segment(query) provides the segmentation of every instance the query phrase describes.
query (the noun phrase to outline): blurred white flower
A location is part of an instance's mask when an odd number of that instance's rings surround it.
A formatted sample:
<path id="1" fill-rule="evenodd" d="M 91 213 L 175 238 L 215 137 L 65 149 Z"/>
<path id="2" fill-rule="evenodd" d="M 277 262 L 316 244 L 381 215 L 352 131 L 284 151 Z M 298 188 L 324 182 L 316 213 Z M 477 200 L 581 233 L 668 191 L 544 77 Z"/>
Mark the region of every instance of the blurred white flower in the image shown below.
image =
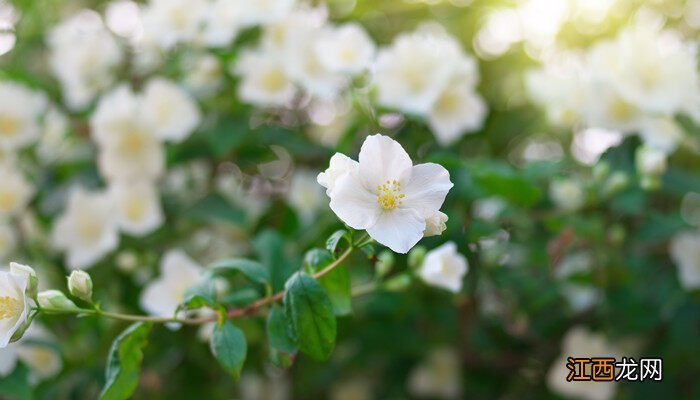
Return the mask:
<path id="1" fill-rule="evenodd" d="M 323 189 L 316 183 L 316 175 L 310 171 L 306 170 L 298 170 L 292 177 L 289 188 L 288 195 L 289 204 L 295 209 L 303 223 L 307 224 L 313 221 L 314 217 L 323 206 L 325 198 Z"/>
<path id="2" fill-rule="evenodd" d="M 152 232 L 163 224 L 164 218 L 157 189 L 153 184 L 147 181 L 118 182 L 111 185 L 109 189 L 109 194 L 114 205 L 119 226 L 125 232 L 133 236 L 144 236 Z"/>
<path id="3" fill-rule="evenodd" d="M 267 25 L 278 21 L 286 17 L 292 10 L 296 4 L 296 0 L 258 0 L 254 1 L 244 0 L 234 0 L 230 1 L 240 10 L 240 22 L 248 26 L 257 25 Z"/>
<path id="4" fill-rule="evenodd" d="M 700 288 L 700 230 L 693 232 L 685 232 L 675 235 L 672 239 L 670 245 L 670 254 L 677 267 L 678 278 L 683 288 L 690 290 Z"/>
<path id="5" fill-rule="evenodd" d="M 443 348 L 433 349 L 429 354 L 428 358 L 421 364 L 414 368 L 410 375 L 408 382 L 409 389 L 412 395 L 422 397 L 433 397 L 445 399 L 456 399 L 461 397 L 462 393 L 462 373 L 457 349 Z"/>
<path id="6" fill-rule="evenodd" d="M 56 349 L 49 342 L 53 342 L 53 337 L 41 326 L 35 322 L 28 329 L 21 340 L 11 344 L 5 348 L 0 348 L 0 377 L 6 376 L 13 372 L 19 360 L 29 368 L 29 383 L 35 385 L 44 380 L 51 378 L 59 373 L 63 366 L 61 358 Z"/>
<path id="7" fill-rule="evenodd" d="M 196 96 L 201 97 L 207 96 L 213 94 L 216 90 L 220 88 L 223 82 L 223 68 L 218 58 L 210 54 L 204 54 L 193 57 L 187 61 L 186 74 L 183 80 L 183 84 L 185 88 Z"/>
<path id="8" fill-rule="evenodd" d="M 683 139 L 684 134 L 682 129 L 672 118 L 647 118 L 641 121 L 639 133 L 645 145 L 649 147 L 654 148 L 667 154 L 674 152 Z"/>
<path id="9" fill-rule="evenodd" d="M 575 211 L 580 209 L 585 203 L 585 192 L 580 181 L 573 179 L 558 179 L 550 183 L 549 190 L 549 194 L 550 198 L 557 208 L 566 211 Z"/>
<path id="10" fill-rule="evenodd" d="M 0 81 L 0 151 L 13 151 L 31 144 L 37 140 L 41 132 L 39 118 L 44 112 L 47 104 L 46 99 L 43 95 L 28 89 L 16 83 L 5 81 Z"/>
<path id="11" fill-rule="evenodd" d="M 378 134 L 366 138 L 359 155 L 359 163 L 353 165 L 350 170 L 336 178 L 332 178 L 333 165 L 323 174 L 319 175 L 319 183 L 329 189 L 330 207 L 342 221 L 355 229 L 365 229 L 373 239 L 399 253 L 407 253 L 423 236 L 427 218 L 431 218 L 440 208 L 453 184 L 450 180 L 448 171 L 440 165 L 429 163 L 414 166 L 410 158 L 400 144 L 392 139 Z"/>
<path id="12" fill-rule="evenodd" d="M 320 63 L 329 70 L 346 74 L 357 74 L 362 72 L 368 68 L 374 56 L 376 48 L 372 40 L 361 25 L 354 23 L 349 23 L 341 26 L 325 28 L 321 33 L 315 44 L 316 55 Z"/>
<path id="13" fill-rule="evenodd" d="M 197 37 L 202 27 L 207 9 L 211 5 L 205 0 L 150 0 L 143 12 L 144 39 L 156 43 L 163 49 L 169 49 L 178 44 L 193 42 Z"/>
<path id="14" fill-rule="evenodd" d="M 613 397 L 617 389 L 615 382 L 576 381 L 567 382 L 566 378 L 570 371 L 566 366 L 568 357 L 578 358 L 603 357 L 613 357 L 619 360 L 624 355 L 618 347 L 607 340 L 603 335 L 594 333 L 583 327 L 578 326 L 569 330 L 563 340 L 560 355 L 551 366 L 547 376 L 547 384 L 550 389 L 561 396 L 579 398 L 589 400 L 606 400 Z M 585 373 L 590 374 L 590 370 Z"/>
<path id="15" fill-rule="evenodd" d="M 22 271 L 12 268 L 9 271 L 5 270 L 0 271 L 0 349 L 7 347 L 11 339 L 27 320 L 31 305 L 26 294 L 26 290 L 29 284 L 30 275 Z"/>
<path id="16" fill-rule="evenodd" d="M 456 68 L 465 57 L 457 41 L 443 32 L 436 32 L 423 29 L 415 32 L 400 34 L 394 41 L 390 47 L 379 50 L 374 68 L 375 72 L 374 78 L 377 89 L 377 100 L 381 105 L 397 109 L 403 112 L 424 115 L 428 113 L 435 102 L 443 92 L 452 78 Z"/>
<path id="17" fill-rule="evenodd" d="M 420 268 L 419 275 L 425 282 L 436 287 L 440 287 L 455 293 L 459 292 L 462 287 L 462 281 L 468 270 L 468 263 L 465 257 L 461 254 L 457 252 L 457 247 L 455 243 L 450 241 L 426 253 L 424 261 Z"/>
<path id="18" fill-rule="evenodd" d="M 461 74 L 457 74 L 438 97 L 428 114 L 428 123 L 439 144 L 447 146 L 457 141 L 464 133 L 475 131 L 481 128 L 487 112 L 487 107 L 484 101 L 475 91 L 472 83 L 464 79 Z"/>
<path id="19" fill-rule="evenodd" d="M 230 45 L 236 36 L 241 26 L 244 11 L 240 4 L 235 1 L 229 0 L 212 0 L 206 9 L 204 17 L 204 27 L 201 36 L 201 40 L 207 45 L 213 47 L 224 47 Z"/>
<path id="20" fill-rule="evenodd" d="M 636 150 L 635 157 L 635 162 L 637 171 L 640 175 L 647 176 L 658 176 L 664 173 L 667 168 L 667 154 L 664 152 L 658 149 L 646 146 L 641 146 Z"/>
<path id="21" fill-rule="evenodd" d="M 105 255 L 117 247 L 119 241 L 117 220 L 114 210 L 114 205 L 107 193 L 97 192 L 88 192 L 81 188 L 77 187 L 72 189 L 69 195 L 66 209 L 55 221 L 52 233 L 52 243 L 58 249 L 66 252 L 65 265 L 70 269 L 85 269 L 91 267 Z"/>
<path id="22" fill-rule="evenodd" d="M 446 223 L 448 219 L 447 215 L 439 211 L 426 218 L 426 227 L 423 233 L 425 237 L 440 235 L 446 230 Z"/>
<path id="23" fill-rule="evenodd" d="M 21 341 L 13 345 L 16 349 L 17 356 L 22 363 L 30 369 L 29 382 L 33 385 L 55 376 L 62 370 L 63 366 L 62 360 L 57 348 L 50 344 L 54 339 L 50 333 L 40 325 L 33 323 L 26 332 Z"/>
<path id="24" fill-rule="evenodd" d="M 145 287 L 140 298 L 140 306 L 147 312 L 152 315 L 162 317 L 174 317 L 178 307 L 184 300 L 185 291 L 199 280 L 204 272 L 203 268 L 190 258 L 184 251 L 177 249 L 168 251 L 163 257 L 160 264 L 160 276 Z"/>
<path id="25" fill-rule="evenodd" d="M 53 73 L 59 81 L 66 104 L 70 109 L 82 109 L 88 105 L 97 94 L 112 84 L 114 79 L 113 70 L 122 62 L 123 53 L 116 40 L 106 28 L 98 14 L 90 10 L 82 10 L 60 23 L 50 31 L 46 39 L 49 47 L 49 62 Z"/>
<path id="26" fill-rule="evenodd" d="M 294 98 L 296 93 L 296 88 L 294 84 L 285 72 L 283 60 L 271 49 L 264 47 L 255 50 L 246 50 L 242 51 L 233 69 L 233 73 L 242 77 L 238 87 L 238 95 L 241 101 L 264 107 L 279 107 L 288 106 Z"/>
<path id="27" fill-rule="evenodd" d="M 577 252 L 566 256 L 556 266 L 554 275 L 557 280 L 562 281 L 560 293 L 566 300 L 573 311 L 578 312 L 589 308 L 600 301 L 601 295 L 600 290 L 594 286 L 585 284 L 574 280 L 568 281 L 568 279 L 581 274 L 589 274 L 592 266 L 592 259 L 590 254 L 585 252 Z"/>
<path id="28" fill-rule="evenodd" d="M 0 163 L 0 177 L 2 177 L 0 181 L 0 216 L 5 218 L 11 216 L 16 215 L 24 209 L 32 196 L 34 190 L 30 183 L 25 179 L 22 173 L 9 163 Z"/>
<path id="29" fill-rule="evenodd" d="M 103 176 L 110 180 L 139 179 L 155 179 L 162 175 L 165 168 L 164 149 L 149 118 L 146 117 L 147 111 L 143 106 L 141 99 L 126 86 L 121 86 L 102 97 L 90 121 L 93 139 L 97 142 L 100 151 L 98 157 L 100 170 Z"/>
<path id="30" fill-rule="evenodd" d="M 141 104 L 143 116 L 152 127 L 156 136 L 164 140 L 169 140 L 175 142 L 180 142 L 189 136 L 200 123 L 201 114 L 197 105 L 190 95 L 174 83 L 162 78 L 154 78 L 147 82 L 143 94 Z"/>

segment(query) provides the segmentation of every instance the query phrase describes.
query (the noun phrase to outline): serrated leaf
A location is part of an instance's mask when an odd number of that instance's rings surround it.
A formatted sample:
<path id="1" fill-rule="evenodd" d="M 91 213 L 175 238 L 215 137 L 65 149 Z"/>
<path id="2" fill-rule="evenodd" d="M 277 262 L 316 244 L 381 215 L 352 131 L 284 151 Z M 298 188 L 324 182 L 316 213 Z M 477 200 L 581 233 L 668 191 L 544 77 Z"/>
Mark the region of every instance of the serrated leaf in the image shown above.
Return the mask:
<path id="1" fill-rule="evenodd" d="M 345 240 L 349 244 L 351 243 L 351 239 L 349 233 L 345 230 L 338 230 L 329 237 L 326 243 L 326 248 L 335 256 L 341 242 L 341 241 Z"/>
<path id="2" fill-rule="evenodd" d="M 247 345 L 245 336 L 243 332 L 229 321 L 225 321 L 221 326 L 217 326 L 212 336 L 210 343 L 210 348 L 214 356 L 222 367 L 236 379 L 239 377 L 247 355 Z"/>
<path id="3" fill-rule="evenodd" d="M 326 291 L 331 301 L 335 315 L 346 315 L 352 312 L 352 307 L 350 277 L 348 271 L 344 266 L 340 265 L 317 280 Z M 321 249 L 312 249 L 306 253 L 305 260 L 305 265 L 308 271 L 312 274 L 322 270 L 334 261 L 333 257 L 329 251 Z"/>
<path id="4" fill-rule="evenodd" d="M 222 274 L 228 272 L 240 272 L 249 279 L 254 282 L 259 283 L 264 285 L 269 283 L 270 279 L 270 275 L 267 269 L 260 263 L 256 261 L 240 258 L 236 258 L 232 259 L 227 259 L 218 261 L 210 265 L 209 271 L 216 274 Z"/>
<path id="5" fill-rule="evenodd" d="M 138 386 L 140 370 L 143 357 L 143 350 L 147 344 L 147 338 L 152 328 L 152 324 L 139 322 L 132 325 L 116 338 L 112 345 L 107 363 L 106 374 L 106 382 L 100 397 L 101 400 L 121 400 L 130 398 Z"/>
<path id="6" fill-rule="evenodd" d="M 333 351 L 337 332 L 337 327 L 332 304 L 324 288 L 311 276 L 302 272 L 298 272 L 289 279 L 285 286 L 286 291 L 284 298 L 285 315 L 291 323 L 291 332 L 300 350 L 315 359 L 321 361 L 327 359 Z"/>
<path id="7" fill-rule="evenodd" d="M 289 322 L 286 317 L 283 308 L 279 306 L 273 306 L 270 311 L 270 314 L 268 315 L 266 328 L 270 345 L 275 349 L 291 354 L 297 352 L 297 347 L 294 342 L 289 333 Z"/>

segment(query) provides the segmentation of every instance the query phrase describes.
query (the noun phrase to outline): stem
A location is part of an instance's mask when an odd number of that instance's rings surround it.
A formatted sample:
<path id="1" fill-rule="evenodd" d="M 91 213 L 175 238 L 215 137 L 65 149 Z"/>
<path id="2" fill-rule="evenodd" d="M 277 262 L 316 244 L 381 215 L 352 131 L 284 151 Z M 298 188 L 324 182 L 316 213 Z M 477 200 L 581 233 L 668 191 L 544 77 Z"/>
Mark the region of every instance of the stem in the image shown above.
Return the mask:
<path id="1" fill-rule="evenodd" d="M 174 317 L 157 317 L 127 314 L 104 311 L 97 309 L 83 309 L 81 308 L 71 309 L 39 308 L 40 312 L 54 313 L 59 314 L 77 314 L 93 316 L 100 316 L 119 320 L 128 321 L 160 323 L 177 323 L 191 325 L 198 325 L 217 321 L 219 317 L 213 316 L 181 319 Z M 259 309 L 270 304 L 280 301 L 284 298 L 285 291 L 283 290 L 271 296 L 258 300 L 247 306 L 242 308 L 232 309 L 227 312 L 227 318 L 231 319 L 253 314 Z M 343 252 L 337 259 L 322 270 L 312 275 L 314 279 L 318 279 L 330 272 L 344 262 L 356 247 L 355 245 L 351 245 L 348 249 Z M 366 235 L 360 238 L 359 242 L 365 241 Z"/>

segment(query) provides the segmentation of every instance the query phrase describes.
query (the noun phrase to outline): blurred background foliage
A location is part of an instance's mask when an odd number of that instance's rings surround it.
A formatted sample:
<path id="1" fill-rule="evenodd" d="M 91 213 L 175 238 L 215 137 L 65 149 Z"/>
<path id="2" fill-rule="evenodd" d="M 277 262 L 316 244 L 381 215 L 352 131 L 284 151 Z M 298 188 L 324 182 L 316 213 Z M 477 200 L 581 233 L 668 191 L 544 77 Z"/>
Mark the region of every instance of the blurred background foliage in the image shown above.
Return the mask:
<path id="1" fill-rule="evenodd" d="M 459 359 L 459 398 L 558 398 L 546 387 L 546 371 L 560 353 L 562 336 L 573 326 L 585 325 L 613 340 L 632 341 L 637 354 L 664 358 L 664 381 L 620 384 L 618 398 L 700 398 L 700 296 L 681 289 L 666 248 L 670 236 L 690 227 L 680 214 L 680 202 L 689 191 L 700 191 L 700 164 L 697 152 L 682 148 L 672 155 L 658 191 L 641 189 L 633 158 L 639 139 L 629 138 L 600 155 L 610 170 L 600 172 L 600 161 L 580 161 L 571 129 L 549 125 L 543 111 L 527 99 L 522 73 L 540 62 L 526 40 L 514 43 L 496 56 L 474 44 L 491 11 L 517 5 L 517 1 L 467 0 L 456 1 L 328 0 L 331 20 L 360 22 L 380 46 L 428 20 L 437 21 L 479 60 L 481 79 L 478 89 L 488 103 L 489 113 L 483 128 L 448 147 L 440 147 L 422 121 L 365 105 L 361 94 L 354 98 L 356 113 L 335 148 L 324 146 L 311 138 L 312 123 L 303 112 L 289 111 L 261 111 L 238 101 L 234 93 L 236 79 L 224 74 L 226 89 L 203 101 L 205 123 L 184 143 L 167 147 L 168 170 L 182 168 L 196 184 L 187 182 L 187 193 L 163 195 L 168 224 L 145 239 L 123 239 L 120 251 L 107 257 L 91 270 L 101 304 L 138 313 L 140 287 L 156 273 L 159 256 L 176 243 L 207 262 L 207 249 L 217 247 L 217 256 L 246 256 L 264 261 L 283 276 L 298 269 L 308 248 L 321 247 L 326 238 L 341 225 L 326 207 L 308 223 L 287 201 L 284 188 L 294 168 L 322 171 L 335 150 L 354 157 L 366 134 L 380 132 L 396 137 L 417 162 L 433 161 L 448 167 L 455 185 L 442 209 L 450 218 L 444 236 L 424 239 L 420 245 L 428 249 L 452 239 L 471 264 L 463 291 L 455 296 L 415 282 L 390 290 L 373 291 L 354 298 L 352 314 L 339 319 L 339 342 L 331 360 L 321 364 L 300 356 L 288 370 L 272 367 L 263 318 L 247 318 L 239 321 L 249 340 L 249 354 L 242 380 L 235 383 L 214 362 L 195 329 L 155 329 L 147 346 L 140 385 L 134 398 L 164 399 L 215 398 L 288 398 L 311 399 L 370 392 L 375 399 L 412 398 L 411 377 L 435 349 L 446 348 Z M 124 323 L 90 318 L 69 319 L 45 317 L 41 320 L 57 337 L 65 368 L 58 376 L 33 388 L 27 384 L 27 369 L 21 366 L 0 382 L 0 393 L 7 398 L 68 399 L 96 398 L 104 380 L 104 365 L 112 339 L 125 327 Z M 107 1 L 20 0 L 13 3 L 21 14 L 15 49 L 0 58 L 0 78 L 20 81 L 44 92 L 60 105 L 60 89 L 47 71 L 44 38 L 47 28 L 79 8 L 104 9 Z M 564 21 L 555 41 L 565 48 L 584 48 L 599 39 L 613 36 L 642 6 L 666 16 L 668 23 L 695 40 L 698 34 L 684 24 L 683 1 L 644 1 L 618 0 L 595 30 L 581 29 L 575 21 Z M 42 171 L 37 177 L 41 189 L 35 199 L 40 223 L 46 228 L 58 211 L 54 199 L 75 179 L 92 186 L 101 184 L 94 161 L 89 158 Z M 15 258 L 37 266 L 44 281 L 61 284 L 65 272 L 60 257 L 44 248 L 41 238 L 28 237 Z M 577 175 L 585 184 L 586 206 L 574 213 L 560 212 L 546 193 L 552 179 Z M 220 171 L 231 171 L 249 183 L 264 187 L 254 210 L 214 190 Z M 562 293 L 571 283 L 599 288 L 599 303 L 580 312 L 572 309 Z M 347 265 L 354 283 L 370 282 L 380 259 L 356 253 Z M 560 280 L 557 273 L 563 259 L 582 252 L 590 256 L 591 269 Z M 238 51 L 260 35 L 254 28 L 243 33 L 232 48 L 213 52 L 226 66 L 236 58 Z M 187 49 L 170 54 L 160 74 L 176 79 L 183 75 Z M 78 138 L 87 136 L 86 113 L 72 114 L 71 134 Z M 409 269 L 407 257 L 394 254 L 389 278 Z M 475 212 L 484 199 L 499 199 L 495 215 Z M 523 155 L 535 143 L 557 143 L 533 159 Z M 137 86 L 145 79 L 126 67 L 119 73 Z M 269 161 L 285 167 L 268 175 L 261 166 Z M 618 172 L 627 180 L 611 188 L 610 178 Z M 688 123 L 686 132 L 700 139 L 698 127 Z M 244 281 L 231 283 L 244 289 Z"/>

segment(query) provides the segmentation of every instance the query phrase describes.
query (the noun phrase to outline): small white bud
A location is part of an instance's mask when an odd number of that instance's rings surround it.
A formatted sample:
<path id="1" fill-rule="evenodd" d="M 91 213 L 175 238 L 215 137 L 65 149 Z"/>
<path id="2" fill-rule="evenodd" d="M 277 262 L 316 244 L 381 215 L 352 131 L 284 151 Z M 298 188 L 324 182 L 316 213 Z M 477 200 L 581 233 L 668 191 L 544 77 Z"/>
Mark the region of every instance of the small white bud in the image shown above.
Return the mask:
<path id="1" fill-rule="evenodd" d="M 635 158 L 637 171 L 640 175 L 645 176 L 657 177 L 663 174 L 667 168 L 667 156 L 664 152 L 654 148 L 643 146 L 637 149 Z"/>
<path id="2" fill-rule="evenodd" d="M 34 269 L 28 266 L 12 262 L 10 265 L 10 271 L 12 274 L 25 275 L 28 277 L 28 283 L 25 292 L 28 297 L 35 299 L 37 295 L 38 279 L 36 273 Z"/>
<path id="3" fill-rule="evenodd" d="M 576 180 L 570 179 L 563 179 L 555 181 L 550 184 L 549 193 L 551 199 L 558 208 L 567 211 L 575 211 L 580 209 L 585 203 L 585 193 L 581 183 Z"/>
<path id="4" fill-rule="evenodd" d="M 65 294 L 57 290 L 48 290 L 38 293 L 38 302 L 41 308 L 47 309 L 58 310 L 75 310 L 79 308 L 70 300 L 69 300 Z"/>
<path id="5" fill-rule="evenodd" d="M 438 211 L 426 219 L 426 227 L 423 233 L 425 237 L 432 236 L 441 235 L 446 228 L 446 222 L 448 219 L 447 215 L 439 211 Z"/>
<path id="6" fill-rule="evenodd" d="M 74 270 L 68 278 L 68 288 L 71 295 L 87 302 L 92 302 L 92 296 L 93 286 L 91 278 L 89 274 L 81 270 Z"/>

